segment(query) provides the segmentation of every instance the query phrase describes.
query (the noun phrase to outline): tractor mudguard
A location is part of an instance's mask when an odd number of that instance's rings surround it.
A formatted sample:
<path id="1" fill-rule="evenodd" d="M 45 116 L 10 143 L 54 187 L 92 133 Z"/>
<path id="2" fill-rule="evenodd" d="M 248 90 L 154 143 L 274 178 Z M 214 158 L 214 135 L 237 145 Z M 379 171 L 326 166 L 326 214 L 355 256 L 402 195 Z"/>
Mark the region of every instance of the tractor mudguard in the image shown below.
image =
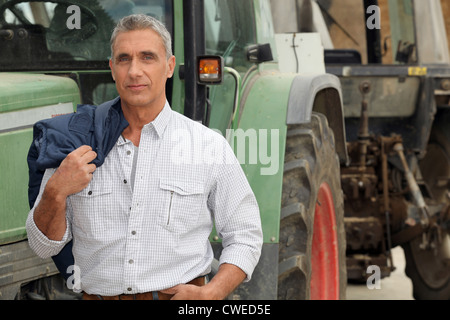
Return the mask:
<path id="1" fill-rule="evenodd" d="M 341 163 L 348 163 L 343 106 L 341 84 L 338 77 L 330 74 L 314 74 L 310 75 L 299 75 L 293 79 L 289 96 L 286 125 L 303 124 L 311 122 L 311 115 L 313 111 L 324 114 L 326 117 L 335 136 L 336 149 Z"/>

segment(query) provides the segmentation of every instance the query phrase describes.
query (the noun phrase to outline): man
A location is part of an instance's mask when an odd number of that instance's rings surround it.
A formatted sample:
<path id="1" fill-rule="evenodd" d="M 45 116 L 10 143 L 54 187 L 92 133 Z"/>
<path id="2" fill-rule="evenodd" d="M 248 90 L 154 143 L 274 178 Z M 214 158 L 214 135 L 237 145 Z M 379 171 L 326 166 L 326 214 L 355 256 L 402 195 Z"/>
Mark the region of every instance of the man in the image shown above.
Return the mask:
<path id="1" fill-rule="evenodd" d="M 243 281 L 248 281 L 259 259 L 262 243 L 262 234 L 258 206 L 244 174 L 225 139 L 211 130 L 171 110 L 166 98 L 165 85 L 168 78 L 172 77 L 176 63 L 171 51 L 171 36 L 160 22 L 146 15 L 132 15 L 122 19 L 115 28 L 111 40 L 112 55 L 110 66 L 120 98 L 117 102 L 129 124 L 105 159 L 103 165 L 97 168 L 92 162 L 97 156 L 90 146 L 82 146 L 69 154 L 57 169 L 50 169 L 45 172 L 37 200 L 27 219 L 27 228 L 30 246 L 42 259 L 55 255 L 73 238 L 73 253 L 80 277 L 80 287 L 85 299 L 223 299 Z M 204 276 L 209 273 L 213 254 L 208 238 L 213 226 L 213 217 L 218 234 L 222 237 L 223 249 L 218 273 L 206 285 Z"/>

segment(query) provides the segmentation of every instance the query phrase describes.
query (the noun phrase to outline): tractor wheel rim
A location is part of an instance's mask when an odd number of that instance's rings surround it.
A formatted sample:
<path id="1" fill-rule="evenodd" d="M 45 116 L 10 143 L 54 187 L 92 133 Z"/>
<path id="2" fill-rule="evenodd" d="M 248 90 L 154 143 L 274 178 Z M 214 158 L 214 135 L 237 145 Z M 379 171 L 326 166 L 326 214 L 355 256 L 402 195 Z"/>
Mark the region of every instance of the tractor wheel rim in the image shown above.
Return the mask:
<path id="1" fill-rule="evenodd" d="M 333 197 L 330 187 L 327 183 L 323 183 L 319 189 L 315 208 L 312 249 L 311 268 L 310 297 L 313 300 L 339 300 L 339 273 L 338 246 L 336 221 Z"/>

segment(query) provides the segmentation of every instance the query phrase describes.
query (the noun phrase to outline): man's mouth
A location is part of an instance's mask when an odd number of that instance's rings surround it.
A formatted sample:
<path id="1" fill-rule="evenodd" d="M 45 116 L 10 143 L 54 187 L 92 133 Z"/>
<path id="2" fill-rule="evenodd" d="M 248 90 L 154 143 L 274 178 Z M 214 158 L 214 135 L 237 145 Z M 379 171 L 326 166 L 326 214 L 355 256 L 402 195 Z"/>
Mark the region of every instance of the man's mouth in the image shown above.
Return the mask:
<path id="1" fill-rule="evenodd" d="M 140 85 L 129 85 L 127 86 L 130 90 L 135 91 L 140 91 L 146 88 L 147 86 L 148 85 L 143 85 L 144 84 Z"/>

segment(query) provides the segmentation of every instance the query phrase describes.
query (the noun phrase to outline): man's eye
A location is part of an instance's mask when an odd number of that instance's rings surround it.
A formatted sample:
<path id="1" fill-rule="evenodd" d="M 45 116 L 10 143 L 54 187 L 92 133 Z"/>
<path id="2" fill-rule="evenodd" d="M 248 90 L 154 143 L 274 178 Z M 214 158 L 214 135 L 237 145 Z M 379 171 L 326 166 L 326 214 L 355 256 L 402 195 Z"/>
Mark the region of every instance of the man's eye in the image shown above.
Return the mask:
<path id="1" fill-rule="evenodd" d="M 154 57 L 150 55 L 146 55 L 145 57 L 144 55 L 144 60 L 152 60 L 153 58 Z"/>
<path id="2" fill-rule="evenodd" d="M 126 62 L 130 60 L 128 57 L 120 57 L 118 60 L 118 62 Z"/>

